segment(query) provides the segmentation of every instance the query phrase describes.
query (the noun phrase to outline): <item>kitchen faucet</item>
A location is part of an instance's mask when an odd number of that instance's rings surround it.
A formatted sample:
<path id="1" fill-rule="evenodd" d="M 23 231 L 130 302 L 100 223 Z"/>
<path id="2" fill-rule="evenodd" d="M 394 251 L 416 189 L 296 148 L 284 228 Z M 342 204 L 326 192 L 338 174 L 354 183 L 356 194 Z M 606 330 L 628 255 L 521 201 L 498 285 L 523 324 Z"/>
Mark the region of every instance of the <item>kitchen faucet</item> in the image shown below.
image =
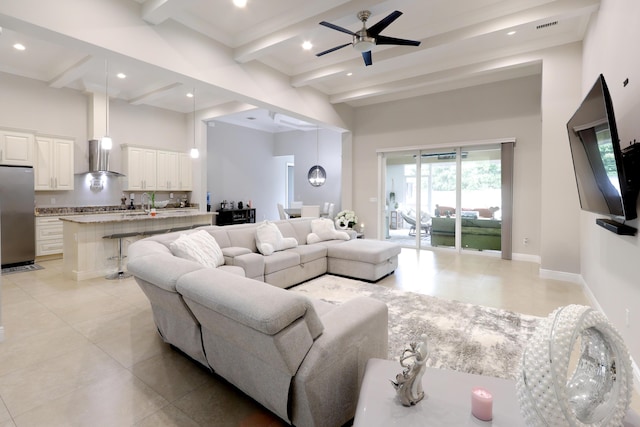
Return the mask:
<path id="1" fill-rule="evenodd" d="M 149 193 L 143 192 L 141 196 L 141 206 L 145 213 L 149 213 L 151 208 L 151 204 L 150 197 L 148 194 Z M 146 199 L 146 204 L 149 206 L 147 207 L 149 208 L 145 207 L 145 197 Z"/>

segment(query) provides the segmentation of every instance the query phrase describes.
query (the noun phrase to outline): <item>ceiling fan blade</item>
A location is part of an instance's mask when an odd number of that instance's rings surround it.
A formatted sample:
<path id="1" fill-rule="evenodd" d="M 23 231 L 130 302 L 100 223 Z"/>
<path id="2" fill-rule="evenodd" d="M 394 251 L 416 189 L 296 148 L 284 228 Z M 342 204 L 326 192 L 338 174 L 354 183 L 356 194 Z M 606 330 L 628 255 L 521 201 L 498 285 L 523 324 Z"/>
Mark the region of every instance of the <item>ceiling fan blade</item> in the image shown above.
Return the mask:
<path id="1" fill-rule="evenodd" d="M 355 35 L 355 33 L 349 30 L 331 23 L 324 21 L 323 21 L 319 24 L 324 26 L 353 36 Z"/>
<path id="2" fill-rule="evenodd" d="M 347 44 L 340 45 L 324 51 L 316 54 L 317 57 L 327 54 L 345 47 L 353 44 L 351 43 L 345 43 Z"/>
<path id="3" fill-rule="evenodd" d="M 398 45 L 415 46 L 419 46 L 422 42 L 418 41 L 382 36 L 380 35 L 376 37 L 376 45 Z"/>
<path id="4" fill-rule="evenodd" d="M 369 36 L 374 37 L 378 36 L 382 31 L 399 17 L 402 15 L 402 12 L 396 10 L 372 26 L 367 30 Z"/>
<path id="5" fill-rule="evenodd" d="M 372 56 L 371 51 L 366 51 L 361 53 L 364 60 L 366 66 L 368 66 L 372 65 Z"/>

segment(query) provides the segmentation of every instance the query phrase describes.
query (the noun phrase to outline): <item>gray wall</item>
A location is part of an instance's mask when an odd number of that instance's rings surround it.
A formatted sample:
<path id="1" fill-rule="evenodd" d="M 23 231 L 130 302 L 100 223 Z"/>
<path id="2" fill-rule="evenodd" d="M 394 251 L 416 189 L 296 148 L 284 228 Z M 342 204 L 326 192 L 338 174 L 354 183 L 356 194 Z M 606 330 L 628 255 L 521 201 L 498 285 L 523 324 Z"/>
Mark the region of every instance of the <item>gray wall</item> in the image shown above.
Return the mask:
<path id="1" fill-rule="evenodd" d="M 637 18 L 640 14 L 640 3 L 635 0 L 603 0 L 597 17 L 591 24 L 584 43 L 582 78 L 582 92 L 584 96 L 601 72 L 604 76 L 611 92 L 617 125 L 623 146 L 633 139 L 640 139 L 640 57 L 636 54 L 637 42 L 640 38 L 640 28 L 637 24 Z M 636 362 L 640 361 L 640 283 L 638 269 L 640 257 L 640 236 L 619 236 L 603 229 L 595 224 L 596 215 L 582 211 L 579 218 L 580 236 L 580 261 L 582 277 L 607 316 L 621 333 Z M 629 223 L 637 229 L 640 225 L 638 219 Z M 630 83 L 625 89 L 623 82 L 627 77 Z M 629 309 L 629 325 L 626 321 L 626 309 Z M 640 379 L 640 373 L 636 367 L 636 380 Z"/>
<path id="2" fill-rule="evenodd" d="M 378 164 L 376 150 L 407 147 L 428 147 L 435 144 L 458 143 L 514 136 L 517 140 L 515 152 L 514 201 L 514 252 L 535 256 L 539 255 L 540 213 L 540 171 L 541 167 L 540 150 L 541 131 L 540 126 L 540 103 L 541 85 L 539 76 L 531 76 L 503 82 L 360 108 L 356 109 L 353 151 L 354 208 L 361 221 L 371 230 L 376 222 Z M 530 243 L 525 246 L 522 241 L 526 236 Z"/>
<path id="3" fill-rule="evenodd" d="M 257 220 L 274 220 L 279 218 L 276 203 L 286 204 L 285 184 L 287 162 L 293 162 L 295 166 L 294 194 L 296 199 L 308 204 L 316 204 L 322 206 L 325 201 L 336 203 L 336 212 L 340 205 L 341 171 L 341 143 L 340 134 L 334 131 L 320 129 L 316 146 L 316 131 L 295 131 L 272 134 L 268 132 L 245 128 L 221 122 L 215 122 L 214 126 L 208 128 L 207 135 L 207 186 L 210 193 L 213 209 L 218 209 L 222 200 L 235 201 L 242 200 L 244 204 L 250 198 L 256 210 Z M 312 187 L 307 180 L 307 173 L 310 167 L 316 164 L 318 158 L 327 173 L 327 183 L 320 187 Z"/>

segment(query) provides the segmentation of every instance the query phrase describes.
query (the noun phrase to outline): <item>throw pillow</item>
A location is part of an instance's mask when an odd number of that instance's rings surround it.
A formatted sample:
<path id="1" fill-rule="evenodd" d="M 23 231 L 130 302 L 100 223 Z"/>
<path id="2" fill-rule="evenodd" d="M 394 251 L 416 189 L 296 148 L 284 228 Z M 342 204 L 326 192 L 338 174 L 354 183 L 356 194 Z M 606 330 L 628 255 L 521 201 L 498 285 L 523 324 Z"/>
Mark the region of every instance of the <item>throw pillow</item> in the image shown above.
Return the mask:
<path id="1" fill-rule="evenodd" d="M 173 254 L 178 257 L 191 260 L 199 263 L 207 267 L 215 268 L 224 264 L 224 257 L 222 251 L 214 237 L 204 230 L 201 230 L 190 234 L 184 234 L 170 244 L 170 249 Z"/>
<path id="2" fill-rule="evenodd" d="M 266 256 L 270 255 L 277 251 L 281 251 L 287 249 L 292 248 L 297 246 L 297 240 L 294 238 L 284 238 L 278 227 L 273 222 L 265 221 L 256 227 L 256 247 L 260 253 Z"/>
<path id="3" fill-rule="evenodd" d="M 330 219 L 326 218 L 319 218 L 311 221 L 311 233 L 307 237 L 307 243 L 310 244 L 328 240 L 350 240 L 349 234 L 343 231 L 336 230 L 334 222 Z"/>

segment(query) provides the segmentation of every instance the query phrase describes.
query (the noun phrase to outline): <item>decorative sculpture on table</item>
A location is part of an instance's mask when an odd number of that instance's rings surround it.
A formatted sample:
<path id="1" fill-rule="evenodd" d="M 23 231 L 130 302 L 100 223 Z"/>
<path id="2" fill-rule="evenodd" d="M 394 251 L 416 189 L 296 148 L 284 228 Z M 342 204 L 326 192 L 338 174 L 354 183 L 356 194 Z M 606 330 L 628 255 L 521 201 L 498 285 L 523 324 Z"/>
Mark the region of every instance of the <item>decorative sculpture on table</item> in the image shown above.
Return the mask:
<path id="1" fill-rule="evenodd" d="M 630 403 L 633 384 L 630 356 L 620 335 L 602 313 L 590 307 L 578 305 L 569 305 L 555 310 L 540 324 L 522 355 L 522 369 L 516 385 L 521 411 L 529 426 L 588 426 L 593 427 L 622 426 Z M 572 355 L 578 341 L 580 345 L 580 354 Z M 571 378 L 566 377 L 572 371 Z"/>
<path id="2" fill-rule="evenodd" d="M 410 348 L 404 350 L 400 359 L 400 365 L 404 368 L 403 372 L 397 374 L 396 381 L 391 382 L 403 406 L 411 406 L 416 404 L 423 399 L 425 395 L 422 385 L 422 377 L 425 371 L 425 366 L 428 354 L 428 349 L 426 337 L 424 334 L 420 343 L 410 342 Z"/>

